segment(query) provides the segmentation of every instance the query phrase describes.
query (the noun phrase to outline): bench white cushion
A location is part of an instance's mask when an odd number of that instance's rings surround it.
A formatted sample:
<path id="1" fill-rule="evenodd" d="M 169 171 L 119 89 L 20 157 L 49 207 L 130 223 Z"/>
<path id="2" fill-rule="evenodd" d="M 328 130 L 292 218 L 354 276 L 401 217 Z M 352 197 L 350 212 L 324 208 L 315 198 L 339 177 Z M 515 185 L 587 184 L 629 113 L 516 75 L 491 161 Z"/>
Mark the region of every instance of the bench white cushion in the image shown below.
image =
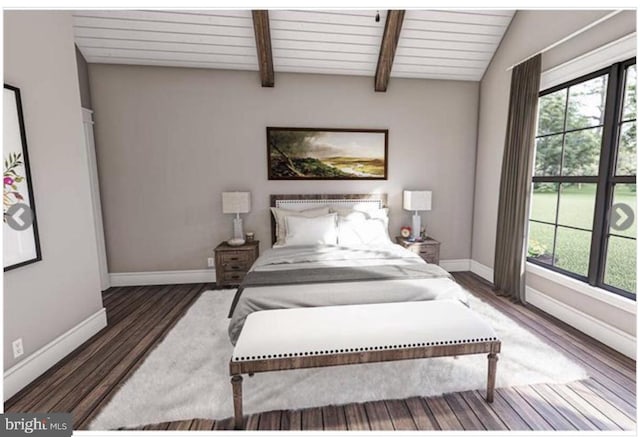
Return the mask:
<path id="1" fill-rule="evenodd" d="M 334 306 L 258 311 L 248 316 L 234 350 L 232 361 L 248 361 L 301 356 L 334 354 L 367 351 L 429 346 L 444 344 L 459 344 L 499 340 L 491 326 L 463 304 L 455 300 L 435 300 L 430 301 Z"/>

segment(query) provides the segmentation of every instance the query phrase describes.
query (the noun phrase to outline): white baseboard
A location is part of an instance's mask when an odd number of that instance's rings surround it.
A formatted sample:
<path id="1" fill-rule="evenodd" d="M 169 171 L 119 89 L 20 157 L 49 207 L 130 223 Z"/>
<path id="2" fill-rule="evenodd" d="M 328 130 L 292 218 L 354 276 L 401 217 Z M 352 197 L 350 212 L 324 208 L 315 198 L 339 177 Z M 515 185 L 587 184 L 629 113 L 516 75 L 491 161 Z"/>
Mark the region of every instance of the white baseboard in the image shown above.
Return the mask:
<path id="1" fill-rule="evenodd" d="M 198 283 L 212 283 L 216 281 L 214 269 L 205 269 L 201 270 L 167 271 L 144 272 L 114 273 L 109 274 L 111 285 L 112 287 L 121 286 L 156 285 L 175 284 Z"/>
<path id="2" fill-rule="evenodd" d="M 442 260 L 438 263 L 441 267 L 449 272 L 468 271 L 470 270 L 470 259 L 452 259 L 450 260 Z"/>
<path id="3" fill-rule="evenodd" d="M 212 283 L 216 281 L 215 273 L 215 269 L 206 269 L 202 270 L 165 271 L 147 272 L 109 273 L 111 287 L 125 286 L 156 285 L 192 283 Z M 451 260 L 442 260 L 439 265 L 449 272 L 462 271 L 469 271 L 470 260 L 466 259 L 455 259 Z"/>
<path id="4" fill-rule="evenodd" d="M 636 359 L 636 338 L 629 334 L 551 297 L 541 291 L 526 286 L 526 302 L 553 316 L 631 358 Z M 470 260 L 471 271 L 489 282 L 493 283 L 493 269 L 474 260 Z M 574 289 L 563 282 L 558 282 L 551 278 L 544 276 L 549 280 L 556 282 L 562 286 Z"/>
<path id="5" fill-rule="evenodd" d="M 4 401 L 8 399 L 27 385 L 102 329 L 107 326 L 106 310 L 103 308 L 98 311 L 52 341 L 4 372 Z"/>
<path id="6" fill-rule="evenodd" d="M 604 304 L 615 308 L 615 310 L 621 310 L 635 316 L 637 312 L 637 307 L 635 301 L 600 288 L 592 286 L 586 283 L 562 274 L 528 262 L 526 265 L 527 272 L 553 282 L 558 285 L 569 289 L 574 292 L 587 296 L 592 299 L 597 300 Z"/>
<path id="7" fill-rule="evenodd" d="M 215 269 L 204 269 L 202 270 L 166 271 L 144 272 L 110 273 L 109 275 L 111 286 L 116 287 L 128 286 L 151 285 L 179 284 L 184 283 L 212 283 L 216 281 Z M 454 259 L 452 260 L 441 260 L 439 265 L 449 272 L 462 271 L 470 271 L 470 259 Z"/>
<path id="8" fill-rule="evenodd" d="M 474 260 L 470 260 L 470 270 L 474 273 L 493 284 L 493 269 L 489 267 Z"/>
<path id="9" fill-rule="evenodd" d="M 578 310 L 543 293 L 530 287 L 526 287 L 526 299 L 528 303 L 559 319 L 614 349 L 631 358 L 636 360 L 636 338 L 631 335 Z"/>

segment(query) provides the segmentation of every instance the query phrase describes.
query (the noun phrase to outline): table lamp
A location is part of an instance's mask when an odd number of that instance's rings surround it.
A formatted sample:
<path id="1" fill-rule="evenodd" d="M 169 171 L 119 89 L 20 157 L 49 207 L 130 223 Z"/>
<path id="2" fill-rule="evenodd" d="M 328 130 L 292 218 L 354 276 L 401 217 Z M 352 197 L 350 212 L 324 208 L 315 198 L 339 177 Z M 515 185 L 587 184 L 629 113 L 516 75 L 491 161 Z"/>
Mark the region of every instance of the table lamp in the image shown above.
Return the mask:
<path id="1" fill-rule="evenodd" d="M 239 214 L 244 213 L 248 213 L 250 210 L 250 192 L 222 192 L 222 198 L 223 214 L 236 214 L 236 216 L 233 220 L 233 238 L 227 241 L 228 244 L 233 246 L 245 244 L 243 229 L 243 224 Z"/>
<path id="2" fill-rule="evenodd" d="M 414 240 L 420 238 L 421 218 L 418 211 L 427 211 L 431 210 L 432 196 L 432 191 L 413 191 L 403 190 L 403 209 L 410 211 L 414 211 L 414 214 L 412 218 L 412 232 L 411 236 Z"/>

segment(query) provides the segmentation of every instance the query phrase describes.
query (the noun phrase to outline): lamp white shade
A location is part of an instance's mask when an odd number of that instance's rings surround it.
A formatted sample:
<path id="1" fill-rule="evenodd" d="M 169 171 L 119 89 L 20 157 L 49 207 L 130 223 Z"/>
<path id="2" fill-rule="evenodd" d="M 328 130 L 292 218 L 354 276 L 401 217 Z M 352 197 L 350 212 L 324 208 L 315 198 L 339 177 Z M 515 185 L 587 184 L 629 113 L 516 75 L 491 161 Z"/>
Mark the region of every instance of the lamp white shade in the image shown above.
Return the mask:
<path id="1" fill-rule="evenodd" d="M 223 214 L 229 214 L 248 213 L 250 210 L 250 192 L 222 192 L 222 198 Z"/>
<path id="2" fill-rule="evenodd" d="M 430 211 L 432 204 L 432 191 L 413 191 L 403 190 L 403 209 L 410 211 Z"/>

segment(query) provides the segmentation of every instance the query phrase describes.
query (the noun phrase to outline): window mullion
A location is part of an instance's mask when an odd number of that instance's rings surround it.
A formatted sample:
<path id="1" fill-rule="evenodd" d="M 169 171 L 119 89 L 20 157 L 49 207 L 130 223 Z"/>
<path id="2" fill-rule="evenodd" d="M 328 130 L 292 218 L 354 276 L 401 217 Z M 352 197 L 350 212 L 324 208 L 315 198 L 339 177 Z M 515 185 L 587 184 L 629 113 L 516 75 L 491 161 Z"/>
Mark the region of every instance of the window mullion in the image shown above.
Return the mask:
<path id="1" fill-rule="evenodd" d="M 598 183 L 598 176 L 535 176 L 531 179 L 535 183 Z"/>
<path id="2" fill-rule="evenodd" d="M 560 167 L 559 172 L 561 179 L 564 173 L 565 149 L 567 122 L 569 99 L 570 91 L 570 87 L 566 87 L 566 92 L 564 112 L 564 117 L 562 137 L 562 145 L 560 159 Z M 555 265 L 557 242 L 558 228 L 558 224 L 560 208 L 560 200 L 562 183 L 559 180 L 556 185 L 557 191 L 554 233 L 552 251 L 552 264 Z"/>
<path id="3" fill-rule="evenodd" d="M 597 286 L 603 283 L 609 222 L 608 211 L 612 193 L 612 177 L 616 155 L 614 150 L 616 142 L 618 120 L 620 116 L 619 112 L 621 83 L 621 69 L 619 64 L 615 64 L 611 67 L 608 78 L 607 95 L 605 106 L 605 113 L 596 196 L 593 231 L 591 245 L 588 280 L 591 285 Z"/>

